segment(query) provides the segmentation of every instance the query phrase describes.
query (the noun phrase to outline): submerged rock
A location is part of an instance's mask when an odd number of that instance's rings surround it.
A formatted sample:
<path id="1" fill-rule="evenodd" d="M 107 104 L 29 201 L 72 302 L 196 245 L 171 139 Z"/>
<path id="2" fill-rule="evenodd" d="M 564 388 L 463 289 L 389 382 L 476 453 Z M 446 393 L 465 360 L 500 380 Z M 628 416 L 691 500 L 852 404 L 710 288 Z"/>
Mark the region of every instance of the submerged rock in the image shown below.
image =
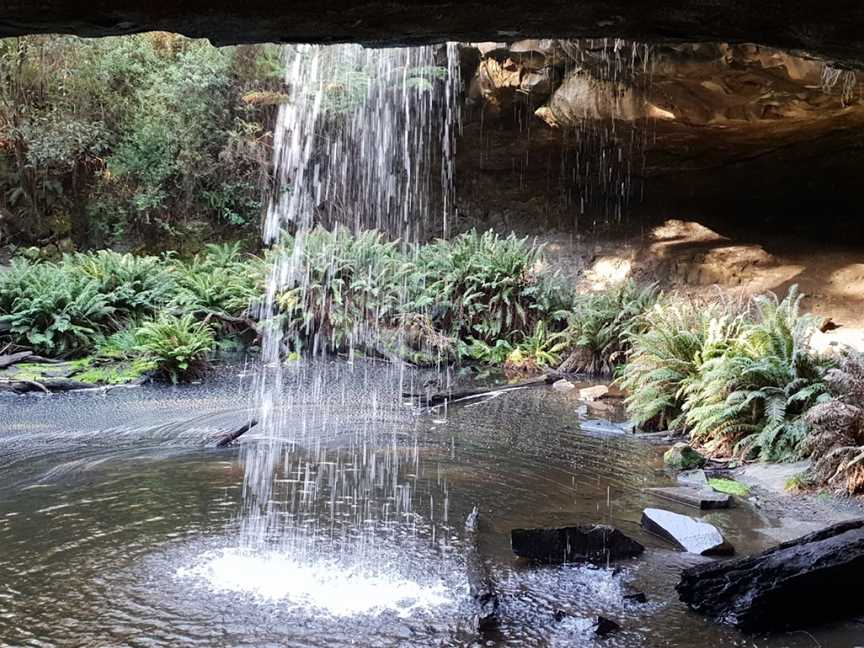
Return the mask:
<path id="1" fill-rule="evenodd" d="M 699 488 L 709 488 L 709 482 L 704 470 L 700 469 L 694 469 L 681 472 L 677 476 L 677 481 L 683 485 Z"/>
<path id="2" fill-rule="evenodd" d="M 669 468 L 677 470 L 690 470 L 700 468 L 705 465 L 706 459 L 699 453 L 684 442 L 678 442 L 664 454 L 664 464 Z"/>
<path id="3" fill-rule="evenodd" d="M 628 588 L 625 592 L 622 597 L 625 602 L 642 604 L 647 602 L 647 597 L 645 593 L 631 588 Z"/>
<path id="4" fill-rule="evenodd" d="M 605 385 L 596 385 L 594 386 L 580 389 L 579 394 L 580 399 L 589 402 L 599 400 L 609 393 L 609 387 Z"/>
<path id="5" fill-rule="evenodd" d="M 560 379 L 552 384 L 553 389 L 560 391 L 569 391 L 575 388 L 574 384 L 568 380 L 564 379 Z"/>
<path id="6" fill-rule="evenodd" d="M 644 547 L 615 528 L 607 525 L 595 525 L 532 529 L 512 529 L 511 534 L 511 546 L 517 556 L 544 563 L 583 562 L 603 564 L 616 560 L 638 556 L 644 551 Z"/>
<path id="7" fill-rule="evenodd" d="M 673 543 L 686 552 L 703 555 L 730 555 L 734 553 L 734 547 L 726 541 L 720 531 L 712 525 L 695 519 L 691 517 L 656 508 L 648 508 L 643 511 L 641 524 L 647 531 Z"/>
<path id="8" fill-rule="evenodd" d="M 857 594 L 864 579 L 864 519 L 838 524 L 749 557 L 709 563 L 685 569 L 676 588 L 682 601 L 692 609 L 722 622 L 750 631 L 774 630 L 864 614 L 864 599 Z"/>
<path id="9" fill-rule="evenodd" d="M 602 637 L 617 631 L 622 627 L 616 622 L 602 616 L 598 616 L 592 625 L 592 629 L 595 635 Z"/>
<path id="10" fill-rule="evenodd" d="M 663 487 L 649 488 L 649 492 L 661 498 L 697 508 L 701 510 L 720 509 L 729 508 L 731 501 L 730 495 L 718 493 L 709 488 L 702 489 L 688 486 L 680 486 L 678 487 Z"/>

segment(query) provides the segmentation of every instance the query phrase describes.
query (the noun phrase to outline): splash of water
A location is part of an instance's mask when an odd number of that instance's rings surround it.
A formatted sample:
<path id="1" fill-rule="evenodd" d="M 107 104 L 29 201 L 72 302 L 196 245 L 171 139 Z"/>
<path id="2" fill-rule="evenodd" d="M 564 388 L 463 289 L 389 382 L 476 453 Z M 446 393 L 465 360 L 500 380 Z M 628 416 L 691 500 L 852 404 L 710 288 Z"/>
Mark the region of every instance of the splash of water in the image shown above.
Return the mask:
<path id="1" fill-rule="evenodd" d="M 204 580 L 215 592 L 233 592 L 247 594 L 263 602 L 286 604 L 303 610 L 312 609 L 337 617 L 378 614 L 384 611 L 392 611 L 404 618 L 416 613 L 455 602 L 450 584 L 434 577 L 425 582 L 403 576 L 393 569 L 382 571 L 358 565 L 346 565 L 333 560 L 306 561 L 281 552 L 251 552 L 238 549 L 225 549 L 204 555 L 199 563 L 177 570 L 177 577 Z"/>

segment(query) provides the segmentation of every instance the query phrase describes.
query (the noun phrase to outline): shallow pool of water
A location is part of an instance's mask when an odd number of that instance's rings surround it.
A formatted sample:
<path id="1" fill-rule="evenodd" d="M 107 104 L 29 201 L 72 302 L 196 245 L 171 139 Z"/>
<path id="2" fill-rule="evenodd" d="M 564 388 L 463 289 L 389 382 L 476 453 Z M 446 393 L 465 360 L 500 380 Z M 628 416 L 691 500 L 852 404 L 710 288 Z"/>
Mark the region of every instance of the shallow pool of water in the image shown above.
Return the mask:
<path id="1" fill-rule="evenodd" d="M 638 529 L 641 509 L 657 503 L 642 489 L 667 483 L 656 448 L 591 418 L 575 393 L 537 387 L 423 412 L 401 400 L 401 392 L 416 390 L 425 377 L 366 363 L 305 366 L 289 373 L 292 411 L 283 424 L 307 427 L 286 450 L 274 476 L 274 512 L 285 517 L 284 537 L 271 537 L 265 550 L 242 540 L 244 465 L 258 444 L 273 442 L 253 430 L 241 439 L 246 448 L 213 449 L 213 438 L 250 414 L 249 379 L 239 368 L 226 368 L 204 386 L 130 388 L 59 396 L 0 397 L 0 644 L 10 646 L 462 646 L 476 641 L 466 579 L 463 521 L 475 504 L 481 511 L 479 546 L 501 594 L 501 628 L 483 639 L 492 646 L 567 646 L 592 644 L 588 620 L 600 613 L 622 624 L 622 631 L 596 643 L 606 646 L 854 646 L 864 642 L 864 626 L 850 623 L 767 637 L 741 635 L 688 612 L 673 593 L 680 569 L 705 559 L 678 552 Z M 533 567 L 516 560 L 508 547 L 510 528 L 596 522 L 612 523 L 647 546 L 646 555 L 610 570 L 577 566 Z M 745 506 L 706 515 L 743 554 L 771 545 L 771 531 L 784 523 Z M 621 593 L 630 586 L 646 592 L 648 604 L 624 603 Z M 372 397 L 388 406 L 358 407 Z M 318 386 L 304 398 L 304 388 L 313 378 Z"/>

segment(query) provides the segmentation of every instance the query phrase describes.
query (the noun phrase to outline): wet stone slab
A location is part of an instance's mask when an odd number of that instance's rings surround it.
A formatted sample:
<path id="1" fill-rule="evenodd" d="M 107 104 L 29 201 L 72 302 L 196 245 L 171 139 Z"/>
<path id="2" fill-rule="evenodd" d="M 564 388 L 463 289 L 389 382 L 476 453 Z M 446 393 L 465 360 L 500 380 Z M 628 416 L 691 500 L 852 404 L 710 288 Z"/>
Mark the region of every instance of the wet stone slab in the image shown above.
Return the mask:
<path id="1" fill-rule="evenodd" d="M 720 531 L 712 525 L 690 517 L 661 509 L 649 508 L 643 511 L 641 522 L 642 526 L 645 530 L 674 544 L 685 552 L 703 555 L 730 555 L 734 553 L 734 547 L 726 541 Z"/>
<path id="2" fill-rule="evenodd" d="M 635 557 L 645 551 L 642 545 L 628 537 L 619 530 L 605 525 L 549 528 L 517 529 L 511 530 L 511 546 L 514 553 L 519 557 L 542 563 L 589 562 L 597 564 L 603 564 L 616 560 Z"/>
<path id="3" fill-rule="evenodd" d="M 729 508 L 731 504 L 731 496 L 716 492 L 707 487 L 703 489 L 687 486 L 665 487 L 649 488 L 648 492 L 660 498 L 686 505 L 702 510 L 721 509 Z"/>

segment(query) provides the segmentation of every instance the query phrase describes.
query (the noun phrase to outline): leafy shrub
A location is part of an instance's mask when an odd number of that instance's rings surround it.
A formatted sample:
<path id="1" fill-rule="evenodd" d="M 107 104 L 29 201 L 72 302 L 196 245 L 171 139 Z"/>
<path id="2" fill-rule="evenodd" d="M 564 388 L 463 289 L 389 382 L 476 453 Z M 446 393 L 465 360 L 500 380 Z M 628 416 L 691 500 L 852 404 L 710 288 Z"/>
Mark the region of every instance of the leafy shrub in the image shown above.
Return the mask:
<path id="1" fill-rule="evenodd" d="M 206 323 L 196 321 L 190 313 L 179 317 L 163 314 L 158 319 L 145 322 L 136 332 L 138 343 L 137 349 L 146 358 L 152 361 L 158 375 L 174 383 L 188 381 L 199 377 L 207 367 L 207 355 L 213 350 L 215 342 L 211 329 Z"/>
<path id="2" fill-rule="evenodd" d="M 640 328 L 627 334 L 631 350 L 617 382 L 629 395 L 625 401 L 629 412 L 637 424 L 646 429 L 663 430 L 680 430 L 684 428 L 683 409 L 689 387 L 698 376 L 704 362 L 725 352 L 738 335 L 742 325 L 742 317 L 732 313 L 728 304 L 709 305 L 686 302 L 674 298 L 662 301 L 646 312 Z"/>
<path id="3" fill-rule="evenodd" d="M 9 271 L 0 275 L 0 307 L 4 313 L 0 319 L 9 325 L 11 338 L 18 343 L 31 346 L 38 352 L 50 355 L 73 355 L 91 346 L 99 336 L 102 329 L 112 327 L 115 322 L 115 309 L 101 292 L 97 283 L 82 273 L 70 271 L 67 266 L 50 263 L 33 263 L 16 259 Z"/>
<path id="4" fill-rule="evenodd" d="M 570 369 L 595 373 L 612 373 L 615 367 L 625 361 L 630 342 L 630 335 L 645 329 L 643 314 L 658 300 L 660 294 L 656 284 L 642 286 L 630 281 L 604 291 L 576 296 L 567 331 L 572 346 L 577 348 L 582 356 L 577 367 Z"/>
<path id="5" fill-rule="evenodd" d="M 800 456 L 808 429 L 803 413 L 826 396 L 827 387 L 822 380 L 825 362 L 810 353 L 807 344 L 814 329 L 813 318 L 799 314 L 801 297 L 794 286 L 782 301 L 771 293 L 754 298 L 755 320 L 747 324 L 724 352 L 703 362 L 698 377 L 687 387 L 686 420 L 694 438 L 701 441 L 733 446 L 735 452 L 746 456 L 754 454 L 765 460 L 782 460 Z"/>
<path id="6" fill-rule="evenodd" d="M 510 339 L 514 334 L 530 332 L 539 316 L 537 298 L 540 288 L 534 268 L 540 258 L 540 249 L 527 244 L 526 239 L 520 239 L 513 235 L 502 237 L 490 230 L 481 234 L 473 230 L 448 241 L 440 241 L 423 247 L 419 252 L 417 261 L 422 291 L 415 307 L 429 309 L 430 316 L 437 327 L 455 337 L 472 338 L 488 343 L 501 339 Z"/>
<path id="7" fill-rule="evenodd" d="M 847 348 L 842 354 L 836 367 L 828 369 L 824 378 L 833 398 L 818 404 L 807 412 L 806 419 L 812 430 L 812 435 L 808 438 L 805 450 L 813 459 L 812 467 L 802 480 L 813 484 L 825 484 L 836 490 L 856 494 L 864 492 L 864 354 Z"/>

